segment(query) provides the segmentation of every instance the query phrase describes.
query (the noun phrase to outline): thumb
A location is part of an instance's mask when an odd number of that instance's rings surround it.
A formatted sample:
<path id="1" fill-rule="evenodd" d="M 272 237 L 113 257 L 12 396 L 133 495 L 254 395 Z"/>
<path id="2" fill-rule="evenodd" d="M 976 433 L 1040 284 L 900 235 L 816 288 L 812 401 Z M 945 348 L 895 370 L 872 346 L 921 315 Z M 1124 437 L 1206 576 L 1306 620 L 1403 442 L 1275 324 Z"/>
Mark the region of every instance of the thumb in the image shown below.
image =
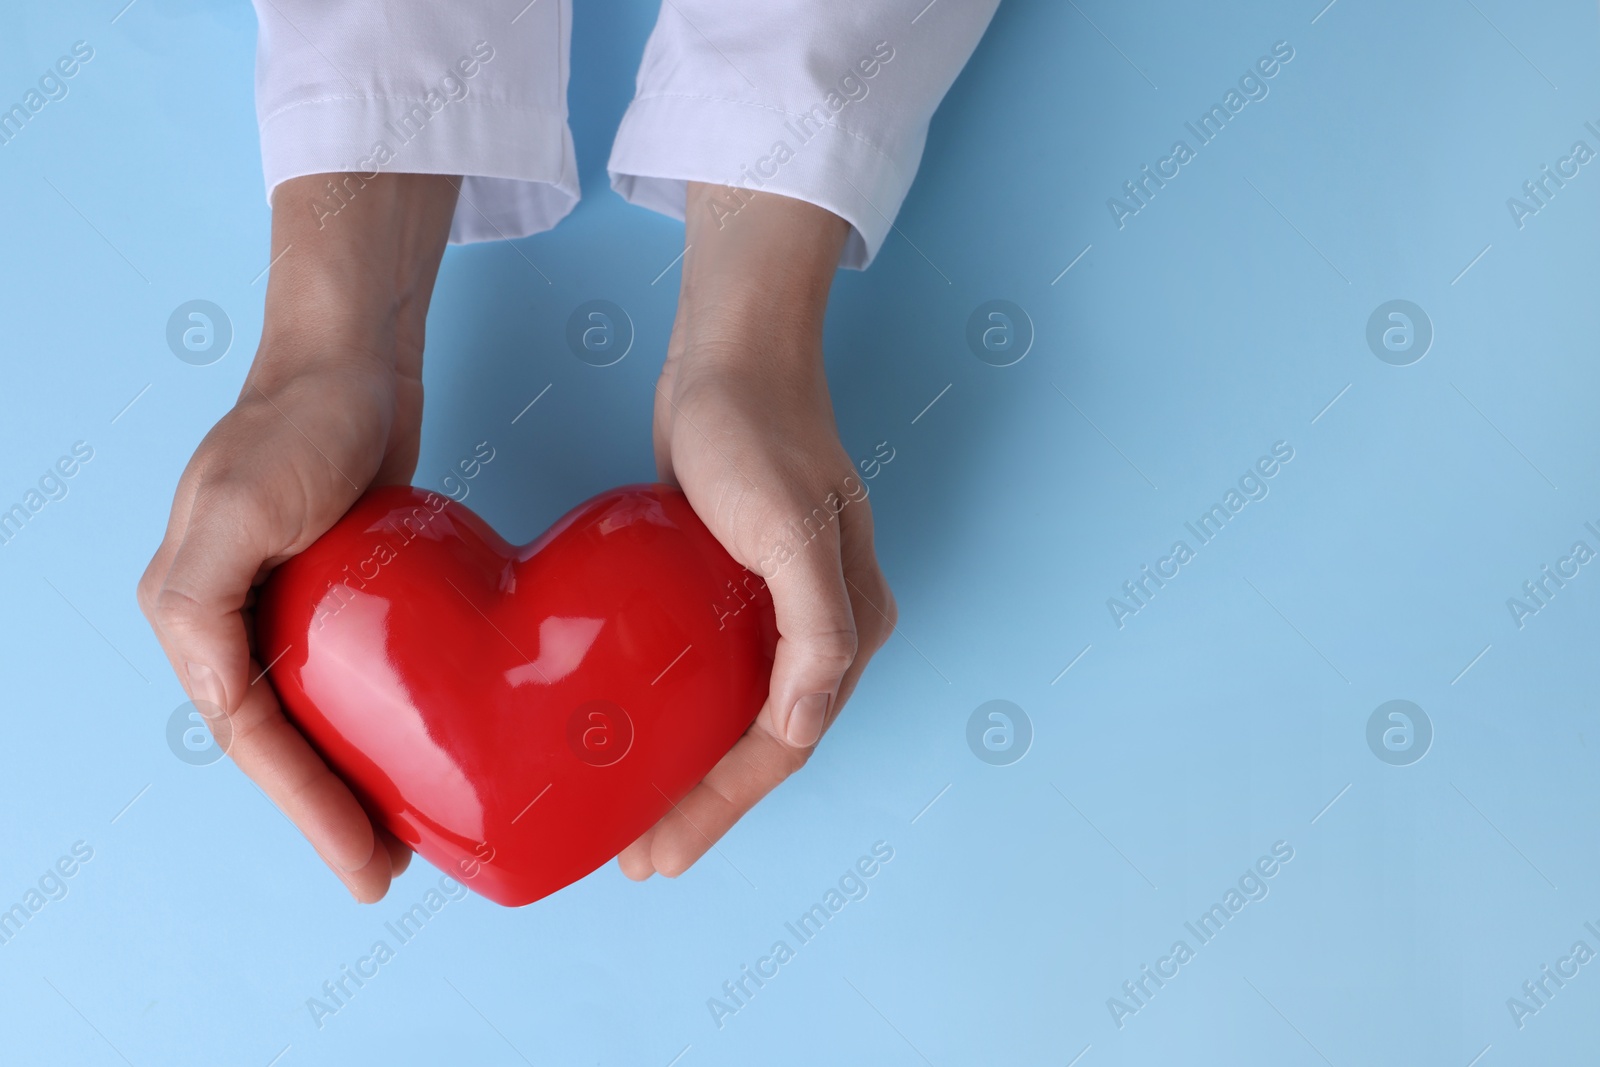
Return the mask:
<path id="1" fill-rule="evenodd" d="M 858 645 L 857 630 L 841 562 L 837 521 L 826 524 L 820 531 L 790 525 L 788 533 L 792 553 L 767 582 L 772 594 L 779 637 L 769 693 L 769 706 L 774 732 L 792 746 L 805 749 L 817 743 L 838 697 L 840 684 L 856 657 Z"/>
<path id="2" fill-rule="evenodd" d="M 252 520 L 248 510 L 232 500 L 227 506 L 197 506 L 191 514 L 189 525 L 171 558 L 171 566 L 155 597 L 155 620 L 179 675 L 192 699 L 209 701 L 229 714 L 239 707 L 249 683 L 249 644 L 241 609 L 253 582 L 270 551 L 259 539 L 263 524 Z"/>

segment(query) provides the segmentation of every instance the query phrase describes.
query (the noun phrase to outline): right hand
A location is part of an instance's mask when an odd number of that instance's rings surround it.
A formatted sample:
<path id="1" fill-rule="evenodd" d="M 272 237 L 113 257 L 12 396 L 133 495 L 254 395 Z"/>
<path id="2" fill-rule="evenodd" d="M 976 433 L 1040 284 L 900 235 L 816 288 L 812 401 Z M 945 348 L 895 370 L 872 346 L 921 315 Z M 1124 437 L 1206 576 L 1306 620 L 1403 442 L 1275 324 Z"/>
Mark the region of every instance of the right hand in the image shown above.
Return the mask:
<path id="1" fill-rule="evenodd" d="M 261 346 L 235 406 L 208 432 L 180 478 L 164 538 L 138 584 L 138 601 L 186 691 L 232 759 L 301 831 L 358 901 L 377 902 L 410 861 L 410 848 L 373 822 L 356 798 L 283 714 L 255 650 L 252 615 L 256 588 L 276 565 L 306 548 L 341 517 L 371 484 L 409 484 L 417 462 L 422 406 L 422 323 L 455 201 L 454 186 L 432 176 L 396 175 L 370 181 L 339 217 L 312 228 L 301 196 L 314 196 L 328 176 L 292 180 L 278 187 L 274 214 L 273 251 L 295 245 L 272 270 Z"/>

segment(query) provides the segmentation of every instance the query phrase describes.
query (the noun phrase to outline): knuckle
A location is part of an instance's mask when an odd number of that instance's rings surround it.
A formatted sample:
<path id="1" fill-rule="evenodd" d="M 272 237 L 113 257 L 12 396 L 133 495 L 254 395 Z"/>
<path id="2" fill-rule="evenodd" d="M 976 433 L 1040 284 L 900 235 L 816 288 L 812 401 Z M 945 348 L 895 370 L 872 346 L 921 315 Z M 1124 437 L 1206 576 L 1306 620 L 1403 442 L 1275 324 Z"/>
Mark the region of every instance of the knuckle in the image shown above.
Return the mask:
<path id="1" fill-rule="evenodd" d="M 878 642 L 879 646 L 886 642 L 898 624 L 899 618 L 899 612 L 897 603 L 891 591 L 885 586 L 883 590 L 884 599 L 883 604 L 883 624 L 880 630 Z"/>
<path id="2" fill-rule="evenodd" d="M 332 787 L 331 776 L 328 772 L 303 774 L 288 782 L 282 790 L 282 805 L 294 812 L 316 810 Z"/>
<path id="3" fill-rule="evenodd" d="M 135 588 L 135 597 L 141 611 L 147 620 L 153 621 L 156 617 L 155 610 L 156 599 L 160 588 L 161 581 L 154 571 L 153 563 L 141 576 Z"/>
<path id="4" fill-rule="evenodd" d="M 807 643 L 807 652 L 810 659 L 819 667 L 842 674 L 855 660 L 860 644 L 857 631 L 853 628 L 846 629 L 842 628 L 812 636 Z"/>
<path id="5" fill-rule="evenodd" d="M 202 605 L 192 596 L 182 591 L 164 585 L 149 596 L 149 607 L 146 613 L 165 630 L 181 631 L 193 625 L 202 613 Z"/>
<path id="6" fill-rule="evenodd" d="M 273 519 L 280 511 L 270 498 L 271 490 L 257 479 L 228 476 L 217 480 L 207 479 L 197 488 L 183 546 L 202 548 L 207 554 L 216 553 L 229 557 L 257 551 L 261 542 L 274 536 L 283 524 Z"/>
<path id="7" fill-rule="evenodd" d="M 803 748 L 796 748 L 787 744 L 782 747 L 785 751 L 780 754 L 779 758 L 780 764 L 778 769 L 781 776 L 780 783 L 803 768 L 809 760 L 817 745 L 813 745 Z"/>
<path id="8" fill-rule="evenodd" d="M 190 526 L 215 526 L 224 531 L 248 526 L 259 509 L 260 503 L 260 487 L 252 484 L 247 478 L 230 472 L 220 472 L 206 477 L 196 489 Z"/>
<path id="9" fill-rule="evenodd" d="M 855 592 L 859 598 L 857 617 L 863 631 L 862 647 L 870 655 L 882 647 L 892 635 L 899 621 L 898 605 L 884 575 L 874 561 L 855 581 Z"/>

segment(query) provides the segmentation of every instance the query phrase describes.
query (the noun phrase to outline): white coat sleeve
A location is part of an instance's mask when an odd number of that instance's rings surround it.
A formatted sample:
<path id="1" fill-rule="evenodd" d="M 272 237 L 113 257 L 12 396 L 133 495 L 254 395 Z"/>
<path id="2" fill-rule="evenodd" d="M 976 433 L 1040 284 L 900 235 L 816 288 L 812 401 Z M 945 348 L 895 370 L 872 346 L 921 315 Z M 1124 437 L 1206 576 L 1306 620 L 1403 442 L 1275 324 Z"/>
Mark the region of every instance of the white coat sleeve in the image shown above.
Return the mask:
<path id="1" fill-rule="evenodd" d="M 402 172 L 464 176 L 450 238 L 455 243 L 518 237 L 550 228 L 570 211 L 580 195 L 566 105 L 571 0 L 540 0 L 519 11 L 520 3 L 485 0 L 390 0 L 381 4 L 344 0 L 255 0 L 258 23 L 256 101 L 268 200 L 278 184 L 292 177 L 329 172 L 354 172 L 309 211 L 335 213 L 343 199 L 359 193 L 359 176 Z"/>
<path id="2" fill-rule="evenodd" d="M 881 247 L 918 168 L 931 115 L 975 48 L 999 2 L 994 0 L 855 0 L 665 0 L 643 56 L 634 99 L 624 117 L 608 164 L 613 188 L 629 201 L 683 219 L 688 180 L 770 192 L 814 203 L 846 219 L 853 228 L 840 264 L 861 269 Z M 741 206 L 738 196 L 711 208 L 723 224 Z"/>

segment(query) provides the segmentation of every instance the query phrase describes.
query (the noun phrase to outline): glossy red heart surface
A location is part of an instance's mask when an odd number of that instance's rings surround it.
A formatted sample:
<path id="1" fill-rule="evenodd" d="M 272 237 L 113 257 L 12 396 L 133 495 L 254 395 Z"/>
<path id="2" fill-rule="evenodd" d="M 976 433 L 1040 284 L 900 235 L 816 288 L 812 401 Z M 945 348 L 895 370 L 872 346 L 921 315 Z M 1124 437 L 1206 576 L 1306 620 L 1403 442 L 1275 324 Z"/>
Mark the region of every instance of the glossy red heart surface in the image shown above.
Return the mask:
<path id="1" fill-rule="evenodd" d="M 437 493 L 409 487 L 375 487 L 308 549 L 277 567 L 260 591 L 256 622 L 258 648 L 286 714 L 379 822 L 431 863 L 489 899 L 510 907 L 530 903 L 587 875 L 620 852 L 685 796 L 748 728 L 766 698 L 777 634 L 766 584 L 730 557 L 694 513 L 681 491 L 660 484 L 612 489 L 575 508 L 530 545 L 509 545 L 470 509 Z"/>

